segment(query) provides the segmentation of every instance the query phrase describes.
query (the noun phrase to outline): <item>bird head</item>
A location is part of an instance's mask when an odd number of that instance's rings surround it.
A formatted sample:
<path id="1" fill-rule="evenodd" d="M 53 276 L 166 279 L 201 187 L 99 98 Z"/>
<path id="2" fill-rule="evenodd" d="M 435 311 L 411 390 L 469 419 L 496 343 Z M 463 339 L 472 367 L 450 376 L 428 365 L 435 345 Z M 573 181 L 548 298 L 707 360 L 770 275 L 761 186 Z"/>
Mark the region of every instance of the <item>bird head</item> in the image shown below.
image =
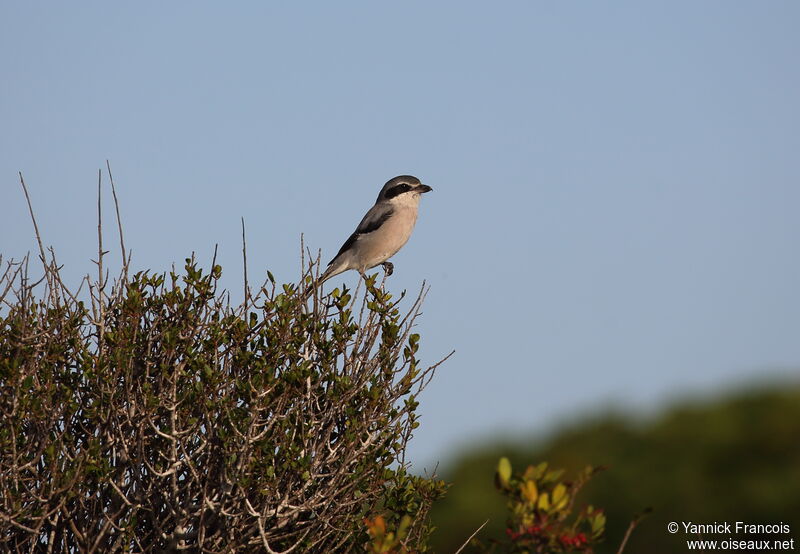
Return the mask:
<path id="1" fill-rule="evenodd" d="M 423 194 L 432 190 L 430 186 L 421 183 L 418 178 L 408 175 L 401 175 L 391 179 L 384 185 L 379 194 L 377 202 L 381 202 L 402 203 L 410 201 L 418 201 L 421 194 Z"/>

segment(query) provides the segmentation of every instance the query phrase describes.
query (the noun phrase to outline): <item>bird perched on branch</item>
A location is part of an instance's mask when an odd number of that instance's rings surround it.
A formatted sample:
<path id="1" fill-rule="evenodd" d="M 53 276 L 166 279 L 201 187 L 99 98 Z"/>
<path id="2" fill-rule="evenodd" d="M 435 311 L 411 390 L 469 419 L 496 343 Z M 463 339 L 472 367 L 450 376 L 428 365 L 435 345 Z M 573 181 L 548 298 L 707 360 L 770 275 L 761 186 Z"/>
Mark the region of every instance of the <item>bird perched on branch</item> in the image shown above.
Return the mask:
<path id="1" fill-rule="evenodd" d="M 419 202 L 422 194 L 431 191 L 431 187 L 421 183 L 417 177 L 402 175 L 389 180 L 382 188 L 374 205 L 365 215 L 354 232 L 345 242 L 335 257 L 331 260 L 315 286 L 319 286 L 328 279 L 345 271 L 353 269 L 357 271 L 364 277 L 366 270 L 381 265 L 385 268 L 387 275 L 391 275 L 394 266 L 387 260 L 399 251 L 409 239 L 417 219 Z"/>

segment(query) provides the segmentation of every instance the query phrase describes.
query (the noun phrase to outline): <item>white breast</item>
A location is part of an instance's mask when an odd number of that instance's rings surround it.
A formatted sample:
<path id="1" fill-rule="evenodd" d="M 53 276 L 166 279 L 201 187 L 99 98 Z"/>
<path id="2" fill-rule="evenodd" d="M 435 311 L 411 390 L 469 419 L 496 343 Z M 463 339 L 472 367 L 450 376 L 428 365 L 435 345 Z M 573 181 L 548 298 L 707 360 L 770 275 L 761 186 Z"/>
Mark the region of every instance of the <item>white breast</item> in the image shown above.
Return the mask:
<path id="1" fill-rule="evenodd" d="M 397 205 L 393 214 L 379 229 L 360 238 L 359 243 L 360 265 L 367 269 L 382 263 L 398 252 L 409 239 L 414 227 L 417 217 L 417 209 L 407 206 Z"/>

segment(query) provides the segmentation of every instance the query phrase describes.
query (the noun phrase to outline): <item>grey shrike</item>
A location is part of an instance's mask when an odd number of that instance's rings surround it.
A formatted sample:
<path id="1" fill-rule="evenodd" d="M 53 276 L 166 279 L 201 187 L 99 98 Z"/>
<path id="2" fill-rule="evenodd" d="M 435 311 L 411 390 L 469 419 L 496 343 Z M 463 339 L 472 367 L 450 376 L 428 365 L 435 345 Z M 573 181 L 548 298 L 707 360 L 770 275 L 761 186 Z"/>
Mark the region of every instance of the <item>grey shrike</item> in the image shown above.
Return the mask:
<path id="1" fill-rule="evenodd" d="M 393 272 L 393 265 L 387 260 L 399 251 L 409 239 L 417 219 L 419 202 L 422 194 L 431 191 L 431 187 L 421 183 L 417 177 L 402 175 L 389 180 L 382 188 L 374 205 L 365 215 L 353 234 L 347 239 L 335 257 L 331 260 L 315 286 L 318 286 L 328 279 L 350 269 L 356 270 L 364 277 L 365 271 L 379 265 L 383 265 L 388 276 Z"/>

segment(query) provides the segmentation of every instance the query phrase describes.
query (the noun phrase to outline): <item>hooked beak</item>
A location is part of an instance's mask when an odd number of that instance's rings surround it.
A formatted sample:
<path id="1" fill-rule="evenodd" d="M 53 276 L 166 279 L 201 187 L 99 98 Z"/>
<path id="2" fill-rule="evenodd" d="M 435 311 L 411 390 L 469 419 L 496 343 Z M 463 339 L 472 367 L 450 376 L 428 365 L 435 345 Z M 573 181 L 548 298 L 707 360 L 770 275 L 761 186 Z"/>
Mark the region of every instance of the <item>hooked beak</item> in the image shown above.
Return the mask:
<path id="1" fill-rule="evenodd" d="M 430 186 L 423 184 L 421 184 L 416 187 L 416 189 L 420 194 L 429 192 L 433 190 Z"/>

